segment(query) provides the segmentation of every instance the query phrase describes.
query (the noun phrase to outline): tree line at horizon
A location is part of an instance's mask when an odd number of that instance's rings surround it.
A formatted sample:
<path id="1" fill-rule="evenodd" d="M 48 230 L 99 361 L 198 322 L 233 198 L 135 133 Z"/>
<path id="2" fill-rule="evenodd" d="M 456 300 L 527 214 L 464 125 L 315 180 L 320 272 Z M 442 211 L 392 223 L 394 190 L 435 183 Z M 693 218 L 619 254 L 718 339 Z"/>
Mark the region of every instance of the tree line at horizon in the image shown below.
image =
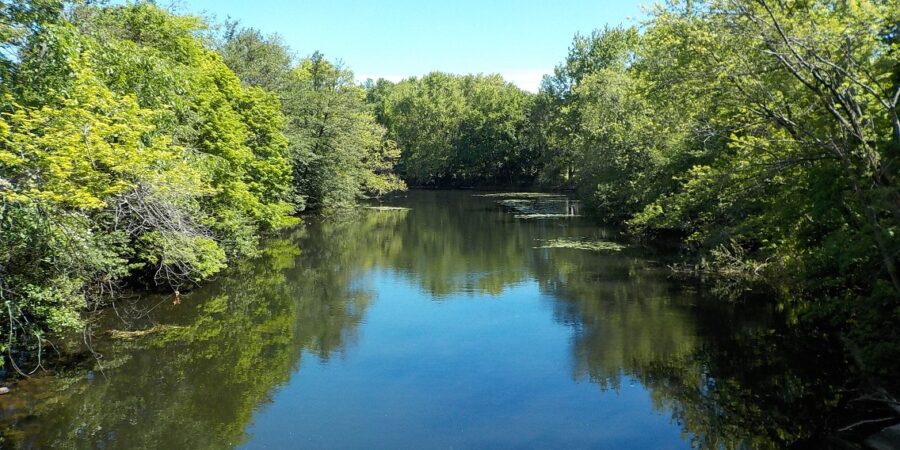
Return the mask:
<path id="1" fill-rule="evenodd" d="M 9 341 L 35 339 L 80 324 L 80 312 L 101 302 L 123 281 L 180 286 L 200 281 L 221 270 L 231 258 L 254 255 L 259 235 L 295 223 L 297 211 L 342 209 L 365 195 L 380 195 L 408 185 L 434 187 L 532 187 L 573 190 L 602 219 L 641 239 L 674 238 L 691 257 L 690 271 L 770 285 L 801 318 L 825 321 L 849 339 L 848 352 L 865 373 L 887 379 L 900 354 L 899 193 L 896 182 L 900 135 L 900 3 L 896 0 L 770 2 L 766 0 L 673 1 L 653 8 L 641 26 L 619 26 L 576 35 L 564 60 L 532 95 L 494 75 L 458 75 L 436 72 L 399 81 L 371 80 L 358 86 L 351 71 L 317 53 L 298 59 L 279 37 L 230 23 L 211 31 L 201 19 L 169 12 L 146 2 L 112 6 L 32 0 L 3 6 L 0 125 L 0 289 L 5 307 L 3 323 L 18 325 Z"/>

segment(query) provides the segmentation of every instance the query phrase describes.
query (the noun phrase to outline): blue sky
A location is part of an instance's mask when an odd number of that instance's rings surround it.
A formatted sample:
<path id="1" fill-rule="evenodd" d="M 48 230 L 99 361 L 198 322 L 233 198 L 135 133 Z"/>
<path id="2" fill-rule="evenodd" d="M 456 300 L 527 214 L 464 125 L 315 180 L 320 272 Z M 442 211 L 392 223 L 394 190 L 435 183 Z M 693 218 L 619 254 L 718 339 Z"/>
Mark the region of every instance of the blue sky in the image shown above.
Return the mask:
<path id="1" fill-rule="evenodd" d="M 525 89 L 536 90 L 540 78 L 564 58 L 571 39 L 576 31 L 587 33 L 606 24 L 634 23 L 643 17 L 642 5 L 650 4 L 652 0 L 457 0 L 453 1 L 393 0 L 181 0 L 180 11 L 212 16 L 221 21 L 227 17 L 240 20 L 243 25 L 260 29 L 265 33 L 278 33 L 300 57 L 319 49 L 330 59 L 342 59 L 360 79 L 382 77 L 395 80 L 436 70 L 457 73 L 498 73 Z"/>

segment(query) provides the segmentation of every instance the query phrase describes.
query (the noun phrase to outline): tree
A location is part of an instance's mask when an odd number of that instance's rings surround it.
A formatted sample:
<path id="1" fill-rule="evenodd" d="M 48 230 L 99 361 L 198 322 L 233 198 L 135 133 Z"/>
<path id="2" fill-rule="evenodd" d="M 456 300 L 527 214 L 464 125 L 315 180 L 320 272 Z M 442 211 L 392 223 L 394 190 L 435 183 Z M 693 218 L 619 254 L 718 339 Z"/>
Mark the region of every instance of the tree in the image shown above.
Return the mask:
<path id="1" fill-rule="evenodd" d="M 294 57 L 279 35 L 264 36 L 259 30 L 251 28 L 239 28 L 238 22 L 228 22 L 223 38 L 224 42 L 219 46 L 218 50 L 227 66 L 240 78 L 242 82 L 250 86 L 257 86 L 274 93 L 284 92 L 288 86 L 291 69 L 294 64 Z"/>
<path id="2" fill-rule="evenodd" d="M 577 86 L 588 76 L 600 70 L 617 68 L 623 70 L 632 62 L 638 38 L 637 30 L 633 28 L 608 27 L 603 30 L 594 31 L 589 37 L 576 33 L 565 62 L 555 68 L 553 74 L 544 77 L 531 117 L 543 147 L 542 161 L 543 165 L 542 179 L 546 184 L 572 186 L 578 183 L 575 179 L 579 162 L 579 146 L 584 145 L 581 141 L 581 108 L 573 104 L 578 97 Z"/>
<path id="3" fill-rule="evenodd" d="M 260 233 L 294 223 L 287 197 L 292 181 L 278 99 L 258 88 L 242 88 L 237 78 L 194 34 L 202 23 L 194 17 L 176 16 L 148 3 L 119 6 L 70 5 L 66 16 L 40 12 L 59 5 L 53 2 L 33 2 L 4 9 L 4 15 L 23 22 L 9 25 L 16 33 L 15 56 L 5 60 L 0 107 L 0 283 L 4 311 L 5 349 L 28 344 L 40 350 L 46 335 L 81 325 L 81 312 L 113 298 L 117 287 L 128 278 L 175 289 L 201 281 L 224 268 L 228 257 L 254 254 Z"/>
<path id="4" fill-rule="evenodd" d="M 411 78 L 389 86 L 382 81 L 370 86 L 369 95 L 382 122 L 388 130 L 390 138 L 396 141 L 401 150 L 400 171 L 408 181 L 421 185 L 456 186 L 519 184 L 528 184 L 533 180 L 537 171 L 535 167 L 535 148 L 526 137 L 526 113 L 532 100 L 529 94 L 506 82 L 498 75 L 477 75 L 457 76 L 436 72 L 418 79 Z"/>
<path id="5" fill-rule="evenodd" d="M 674 3 L 655 11 L 639 40 L 620 46 L 612 35 L 595 34 L 596 46 L 576 38 L 565 65 L 545 83 L 540 118 L 559 127 L 560 138 L 548 133 L 546 142 L 574 152 L 561 154 L 566 161 L 579 161 L 574 178 L 580 192 L 612 220 L 624 220 L 638 236 L 673 235 L 705 257 L 697 267 L 792 286 L 792 303 L 810 315 L 828 315 L 857 343 L 859 364 L 872 368 L 888 366 L 896 339 L 897 299 L 898 193 L 892 168 L 897 157 L 896 106 L 897 101 L 896 2 L 756 2 L 723 1 Z M 622 58 L 606 57 L 625 47 Z"/>
<path id="6" fill-rule="evenodd" d="M 318 52 L 293 64 L 290 50 L 276 36 L 266 37 L 254 29 L 236 30 L 236 25 L 231 25 L 225 35 L 224 43 L 219 50 L 227 64 L 235 71 L 245 84 L 262 87 L 272 92 L 280 98 L 287 121 L 285 131 L 289 139 L 294 185 L 294 203 L 298 208 L 331 209 L 350 205 L 363 195 L 382 195 L 405 186 L 391 171 L 398 157 L 396 146 L 385 139 L 385 130 L 377 124 L 373 113 L 365 100 L 365 89 L 356 85 L 352 72 L 341 66 L 328 61 Z"/>

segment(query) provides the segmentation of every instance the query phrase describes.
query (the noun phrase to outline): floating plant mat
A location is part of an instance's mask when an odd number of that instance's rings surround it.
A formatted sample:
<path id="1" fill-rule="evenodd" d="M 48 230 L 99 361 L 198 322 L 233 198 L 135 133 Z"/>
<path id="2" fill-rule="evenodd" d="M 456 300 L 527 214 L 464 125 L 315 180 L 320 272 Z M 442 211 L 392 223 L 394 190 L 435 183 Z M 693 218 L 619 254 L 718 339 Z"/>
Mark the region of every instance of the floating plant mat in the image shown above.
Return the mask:
<path id="1" fill-rule="evenodd" d="M 510 192 L 508 193 L 475 194 L 474 197 L 500 198 L 515 199 L 547 199 L 549 198 L 564 199 L 567 197 L 563 194 L 528 192 Z"/>
<path id="2" fill-rule="evenodd" d="M 181 329 L 185 329 L 187 327 L 172 325 L 156 325 L 150 328 L 141 330 L 109 330 L 108 333 L 113 339 L 133 339 L 155 334 Z"/>
<path id="3" fill-rule="evenodd" d="M 548 219 L 557 219 L 572 218 L 581 217 L 580 215 L 566 214 L 558 214 L 536 213 L 532 213 L 528 214 L 518 214 L 514 215 L 514 218 L 519 219 L 533 220 Z"/>
<path id="4" fill-rule="evenodd" d="M 573 202 L 575 201 L 564 198 L 550 198 L 546 199 L 506 199 L 496 202 L 502 205 L 514 208 L 517 207 L 533 205 L 543 205 L 555 203 L 566 202 Z"/>
<path id="5" fill-rule="evenodd" d="M 483 194 L 479 197 L 499 198 L 496 203 L 514 212 L 514 218 L 530 220 L 553 219 L 561 219 L 579 217 L 577 210 L 578 202 L 560 194 L 536 193 L 504 193 L 500 194 Z"/>
<path id="6" fill-rule="evenodd" d="M 366 209 L 378 211 L 409 211 L 412 209 L 403 207 L 385 206 L 367 206 L 363 208 Z"/>
<path id="7" fill-rule="evenodd" d="M 558 248 L 583 250 L 617 252 L 622 250 L 626 247 L 614 242 L 584 238 L 556 238 L 558 239 L 542 240 L 542 245 L 533 248 L 539 249 Z"/>

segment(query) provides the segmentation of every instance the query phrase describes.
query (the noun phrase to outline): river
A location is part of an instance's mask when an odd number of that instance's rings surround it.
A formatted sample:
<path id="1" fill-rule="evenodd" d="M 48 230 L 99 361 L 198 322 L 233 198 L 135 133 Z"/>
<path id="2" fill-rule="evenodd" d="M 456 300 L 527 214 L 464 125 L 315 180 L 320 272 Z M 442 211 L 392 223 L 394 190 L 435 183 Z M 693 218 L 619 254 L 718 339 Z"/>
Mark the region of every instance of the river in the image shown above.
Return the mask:
<path id="1" fill-rule="evenodd" d="M 239 262 L 214 281 L 181 296 L 148 296 L 120 301 L 97 321 L 89 343 L 96 356 L 86 353 L 82 340 L 57 345 L 82 355 L 50 375 L 16 382 L 12 393 L 0 398 L 0 447 L 164 449 L 281 448 L 603 448 L 778 447 L 821 440 L 847 370 L 827 338 L 802 341 L 770 301 L 725 301 L 708 287 L 670 278 L 667 257 L 635 245 L 617 245 L 617 235 L 578 215 L 578 203 L 559 196 L 490 195 L 474 192 L 412 191 L 367 208 L 327 219 L 308 218 L 305 224 L 267 241 L 259 258 Z"/>

